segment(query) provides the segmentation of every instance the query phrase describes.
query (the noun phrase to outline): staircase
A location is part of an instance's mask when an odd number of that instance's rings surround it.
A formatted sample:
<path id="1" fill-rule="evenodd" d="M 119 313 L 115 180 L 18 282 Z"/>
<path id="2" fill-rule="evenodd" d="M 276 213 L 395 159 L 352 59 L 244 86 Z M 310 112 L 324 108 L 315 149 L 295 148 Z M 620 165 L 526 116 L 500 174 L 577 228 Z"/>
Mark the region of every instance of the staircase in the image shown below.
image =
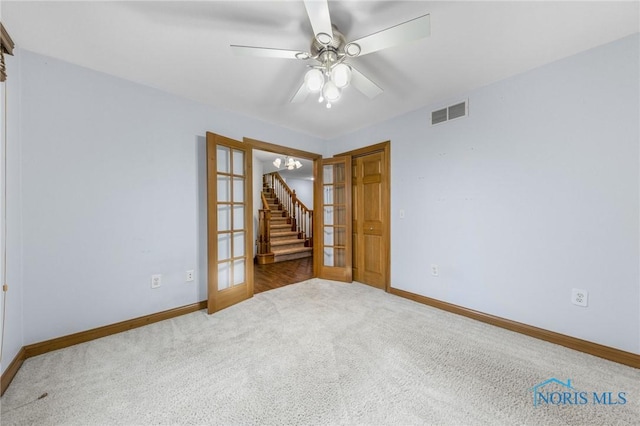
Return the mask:
<path id="1" fill-rule="evenodd" d="M 257 261 L 261 264 L 280 262 L 312 256 L 312 243 L 310 237 L 300 230 L 295 216 L 288 210 L 296 208 L 295 191 L 291 191 L 291 199 L 283 203 L 273 188 L 272 179 L 264 178 L 263 183 L 263 189 L 262 194 L 263 208 L 260 212 L 260 230 Z M 281 197 L 286 198 L 281 193 Z M 268 228 L 268 233 L 264 231 Z"/>

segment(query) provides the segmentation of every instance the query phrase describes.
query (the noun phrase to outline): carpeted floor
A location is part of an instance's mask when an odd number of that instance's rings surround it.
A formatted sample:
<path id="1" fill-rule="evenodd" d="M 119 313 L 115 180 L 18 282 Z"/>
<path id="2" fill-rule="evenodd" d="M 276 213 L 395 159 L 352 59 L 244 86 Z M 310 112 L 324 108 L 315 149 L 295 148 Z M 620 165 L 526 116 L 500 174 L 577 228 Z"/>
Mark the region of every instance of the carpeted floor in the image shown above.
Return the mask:
<path id="1" fill-rule="evenodd" d="M 306 282 L 262 293 L 247 301 L 210 316 L 201 311 L 26 360 L 2 399 L 1 425 L 63 425 L 252 424 L 324 424 L 562 425 L 638 425 L 640 417 L 640 370 L 634 369 L 408 301 L 361 284 L 346 284 L 314 279 Z M 564 382 L 571 380 L 573 404 L 534 404 L 532 387 L 552 377 Z M 619 391 L 627 403 L 610 405 L 592 402 L 593 391 L 600 395 L 612 391 L 612 401 L 621 402 Z M 539 389 L 563 395 L 568 389 L 556 383 Z M 589 403 L 582 404 L 581 391 Z"/>

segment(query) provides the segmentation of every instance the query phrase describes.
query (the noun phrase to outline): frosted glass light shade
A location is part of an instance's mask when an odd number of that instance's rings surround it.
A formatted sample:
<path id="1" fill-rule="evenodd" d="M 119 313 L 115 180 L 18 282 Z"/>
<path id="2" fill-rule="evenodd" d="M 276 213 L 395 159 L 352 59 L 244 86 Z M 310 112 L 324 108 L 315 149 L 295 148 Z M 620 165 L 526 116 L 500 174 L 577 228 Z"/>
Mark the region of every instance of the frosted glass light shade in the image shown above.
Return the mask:
<path id="1" fill-rule="evenodd" d="M 323 85 L 324 81 L 324 77 L 321 71 L 317 69 L 310 69 L 305 75 L 304 79 L 307 89 L 311 92 L 316 92 L 320 91 Z"/>
<path id="2" fill-rule="evenodd" d="M 324 85 L 322 93 L 325 99 L 330 102 L 333 102 L 339 99 L 340 95 L 340 89 L 331 81 L 329 81 Z"/>
<path id="3" fill-rule="evenodd" d="M 335 85 L 339 88 L 343 88 L 347 86 L 350 82 L 351 76 L 351 68 L 347 65 L 343 63 L 337 65 L 332 69 L 331 74 L 331 78 Z"/>
<path id="4" fill-rule="evenodd" d="M 280 168 L 281 163 L 281 159 L 280 158 L 276 158 L 273 162 L 274 166 L 278 168 Z"/>

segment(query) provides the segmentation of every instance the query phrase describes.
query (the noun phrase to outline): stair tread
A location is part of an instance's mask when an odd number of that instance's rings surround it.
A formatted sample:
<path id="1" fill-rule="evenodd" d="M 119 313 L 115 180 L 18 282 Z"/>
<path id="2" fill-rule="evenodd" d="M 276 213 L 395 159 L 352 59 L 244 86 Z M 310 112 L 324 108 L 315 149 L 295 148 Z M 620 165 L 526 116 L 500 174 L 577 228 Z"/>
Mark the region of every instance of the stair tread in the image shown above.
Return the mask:
<path id="1" fill-rule="evenodd" d="M 313 248 L 311 247 L 293 247 L 295 248 L 291 248 L 279 250 L 272 250 L 272 251 L 276 256 L 280 255 L 296 253 L 303 252 L 309 252 L 313 250 Z"/>
<path id="2" fill-rule="evenodd" d="M 293 238 L 291 239 L 285 239 L 273 241 L 271 241 L 271 246 L 288 245 L 293 244 L 300 243 L 304 244 L 305 240 L 303 239 Z"/>
<path id="3" fill-rule="evenodd" d="M 298 232 L 296 231 L 287 231 L 283 232 L 274 232 L 269 235 L 273 238 L 276 237 L 292 236 L 296 236 L 297 239 L 297 236 Z"/>

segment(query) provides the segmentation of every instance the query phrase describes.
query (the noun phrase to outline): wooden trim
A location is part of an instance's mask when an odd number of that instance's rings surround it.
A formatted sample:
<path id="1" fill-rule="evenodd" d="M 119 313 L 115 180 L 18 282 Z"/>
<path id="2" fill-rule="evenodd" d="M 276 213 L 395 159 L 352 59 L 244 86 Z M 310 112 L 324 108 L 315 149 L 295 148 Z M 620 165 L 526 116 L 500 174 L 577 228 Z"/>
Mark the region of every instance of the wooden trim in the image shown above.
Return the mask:
<path id="1" fill-rule="evenodd" d="M 196 303 L 124 321 L 113 324 L 92 329 L 33 344 L 24 346 L 25 358 L 28 358 L 81 343 L 104 337 L 137 328 L 157 322 L 194 312 L 207 308 L 207 301 L 202 301 Z"/>
<path id="2" fill-rule="evenodd" d="M 4 54 L 13 55 L 14 42 L 9 35 L 2 23 L 0 23 L 0 82 L 6 81 L 7 76 L 6 71 L 6 67 L 4 59 Z"/>
<path id="3" fill-rule="evenodd" d="M 435 299 L 394 288 L 391 288 L 389 293 L 417 302 L 492 325 L 566 347 L 575 350 L 622 364 L 635 368 L 640 368 L 640 355 L 573 337 L 517 322 L 445 302 Z"/>
<path id="4" fill-rule="evenodd" d="M 10 55 L 13 55 L 13 48 L 16 46 L 2 23 L 0 23 L 0 45 L 3 52 Z"/>
<path id="5" fill-rule="evenodd" d="M 1 383 L 0 396 L 4 395 L 4 394 L 26 358 L 27 358 L 25 349 L 26 348 L 22 347 L 9 366 L 2 375 L 0 381 Z"/>
<path id="6" fill-rule="evenodd" d="M 242 142 L 249 144 L 255 149 L 286 155 L 314 160 L 322 158 L 322 155 L 309 152 L 288 147 L 277 145 L 270 143 L 261 141 L 254 139 L 244 137 Z"/>
<path id="7" fill-rule="evenodd" d="M 390 149 L 390 141 L 387 141 L 379 143 L 350 151 L 337 154 L 333 156 L 342 156 L 349 155 L 353 157 L 357 157 L 366 155 L 374 153 L 380 151 L 385 151 L 385 155 L 389 153 Z"/>

